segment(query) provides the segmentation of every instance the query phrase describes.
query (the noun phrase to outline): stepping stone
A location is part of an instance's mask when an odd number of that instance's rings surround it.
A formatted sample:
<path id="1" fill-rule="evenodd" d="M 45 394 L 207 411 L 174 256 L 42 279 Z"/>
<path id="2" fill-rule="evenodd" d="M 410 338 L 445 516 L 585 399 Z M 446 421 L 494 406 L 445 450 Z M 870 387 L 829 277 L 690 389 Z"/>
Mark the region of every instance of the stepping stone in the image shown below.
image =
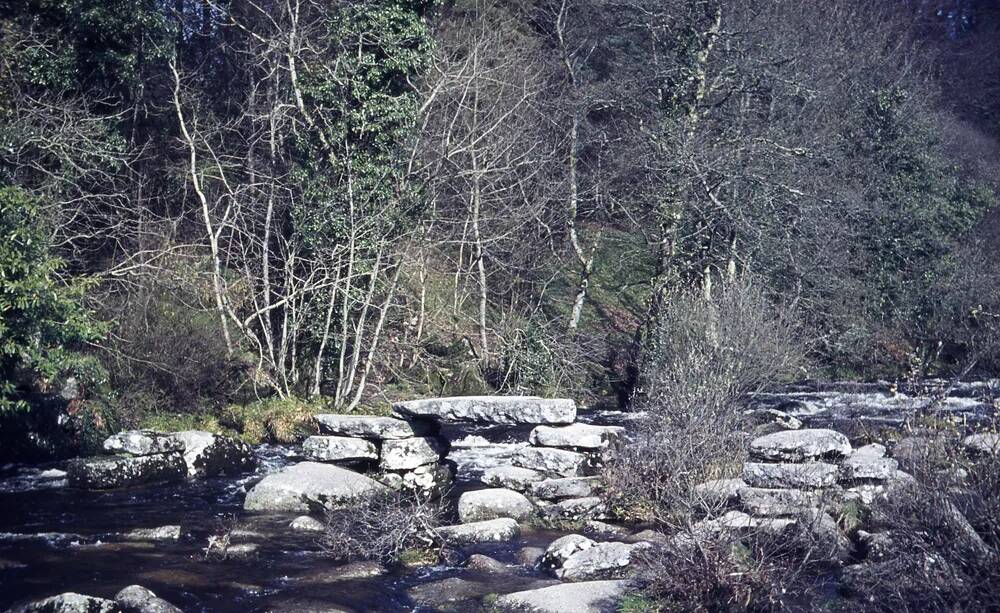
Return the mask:
<path id="1" fill-rule="evenodd" d="M 537 498 L 548 500 L 555 500 L 567 498 L 581 498 L 593 496 L 600 483 L 600 478 L 596 477 L 564 477 L 566 478 L 549 479 L 531 484 L 531 494 Z"/>
<path id="2" fill-rule="evenodd" d="M 449 526 L 440 527 L 435 530 L 445 543 L 455 545 L 466 545 L 478 543 L 505 542 L 515 539 L 520 535 L 520 529 L 516 520 L 509 518 L 500 518 L 496 519 L 480 521 Z"/>
<path id="3" fill-rule="evenodd" d="M 768 463 L 746 462 L 743 468 L 742 477 L 746 484 L 752 487 L 767 488 L 815 489 L 834 485 L 837 481 L 839 470 L 836 465 L 820 462 L 812 462 L 800 464 L 780 463 L 774 464 Z"/>
<path id="4" fill-rule="evenodd" d="M 437 429 L 435 425 L 424 421 L 407 421 L 390 417 L 380 416 L 367 416 L 336 414 L 318 414 L 313 416 L 320 428 L 321 432 L 331 435 L 364 438 L 374 440 L 401 439 L 435 434 Z"/>
<path id="5" fill-rule="evenodd" d="M 576 417 L 576 405 L 572 399 L 548 399 L 536 397 L 516 396 L 463 396 L 461 397 L 435 398 L 407 401 L 393 404 L 393 411 L 398 415 L 406 417 L 428 418 L 438 421 L 453 421 L 508 425 L 519 424 L 569 424 L 574 422 Z"/>
<path id="6" fill-rule="evenodd" d="M 869 480 L 884 481 L 893 478 L 899 467 L 898 461 L 894 459 L 883 457 L 874 453 L 861 453 L 860 448 L 840 464 L 840 475 L 842 480 L 849 481 Z"/>
<path id="7" fill-rule="evenodd" d="M 466 492 L 461 495 L 458 502 L 458 515 L 461 523 L 467 523 L 500 518 L 509 518 L 520 521 L 533 517 L 536 513 L 536 508 L 523 494 L 509 489 L 493 488 Z"/>
<path id="8" fill-rule="evenodd" d="M 766 435 L 753 440 L 750 445 L 750 454 L 752 458 L 765 461 L 786 462 L 800 462 L 811 460 L 843 458 L 851 454 L 852 449 L 847 437 L 836 431 L 825 429 L 805 429 L 782 431 Z"/>
<path id="9" fill-rule="evenodd" d="M 615 426 L 601 426 L 579 423 L 575 423 L 564 427 L 538 426 L 533 429 L 529 436 L 529 442 L 534 446 L 565 448 L 574 448 L 596 450 L 608 447 L 614 439 L 624 434 L 624 428 Z"/>
<path id="10" fill-rule="evenodd" d="M 302 444 L 303 455 L 317 461 L 343 461 L 376 460 L 379 456 L 378 450 L 372 442 L 363 439 L 338 436 L 321 436 L 309 436 Z"/>
<path id="11" fill-rule="evenodd" d="M 589 460 L 584 454 L 567 450 L 548 448 L 527 447 L 520 449 L 512 455 L 511 461 L 514 465 L 546 473 L 554 474 L 566 477 L 582 476 Z"/>
<path id="12" fill-rule="evenodd" d="M 436 464 L 446 452 L 444 446 L 435 438 L 386 439 L 382 444 L 379 466 L 381 470 L 411 470 L 427 464 Z"/>
<path id="13" fill-rule="evenodd" d="M 534 483 L 545 479 L 546 475 L 538 471 L 521 467 L 504 465 L 489 468 L 484 471 L 481 481 L 487 485 L 517 490 L 522 492 L 529 491 Z"/>
<path id="14" fill-rule="evenodd" d="M 817 492 L 806 492 L 795 489 L 771 489 L 748 487 L 741 490 L 739 496 L 741 505 L 746 512 L 756 516 L 784 516 L 797 515 L 819 506 L 819 497 Z"/>
<path id="15" fill-rule="evenodd" d="M 631 564 L 635 552 L 649 548 L 653 545 L 643 542 L 631 544 L 619 542 L 601 542 L 572 554 L 555 571 L 556 576 L 565 581 L 585 581 L 608 576 L 614 573 L 620 572 Z"/>

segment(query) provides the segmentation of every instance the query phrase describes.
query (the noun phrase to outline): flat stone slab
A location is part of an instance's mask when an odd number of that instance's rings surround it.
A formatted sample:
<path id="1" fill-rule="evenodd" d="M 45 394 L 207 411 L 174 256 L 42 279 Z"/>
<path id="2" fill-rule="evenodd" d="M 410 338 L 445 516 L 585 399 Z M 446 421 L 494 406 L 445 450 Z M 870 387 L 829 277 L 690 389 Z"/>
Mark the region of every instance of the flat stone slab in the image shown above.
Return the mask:
<path id="1" fill-rule="evenodd" d="M 738 499 L 738 494 L 741 489 L 747 487 L 747 483 L 741 479 L 735 478 L 729 479 L 718 479 L 705 482 L 694 487 L 693 492 L 697 499 L 706 507 L 710 509 L 728 506 L 735 503 Z"/>
<path id="2" fill-rule="evenodd" d="M 865 481 L 869 480 L 882 481 L 892 479 L 899 467 L 897 460 L 880 456 L 873 452 L 863 453 L 859 449 L 840 464 L 840 478 L 846 481 Z"/>
<path id="3" fill-rule="evenodd" d="M 134 541 L 175 541 L 180 539 L 182 529 L 180 525 L 166 525 L 164 526 L 149 528 L 140 528 L 132 530 L 122 535 L 123 539 Z"/>
<path id="4" fill-rule="evenodd" d="M 509 518 L 496 518 L 498 519 L 480 521 L 436 528 L 436 532 L 445 543 L 457 545 L 466 545 L 478 543 L 505 542 L 515 539 L 520 535 L 520 528 L 516 520 Z"/>
<path id="5" fill-rule="evenodd" d="M 851 454 L 852 449 L 847 437 L 836 431 L 825 429 L 803 429 L 777 432 L 754 439 L 750 445 L 750 454 L 752 458 L 766 461 L 789 462 L 800 462 L 811 460 L 843 458 Z"/>
<path id="6" fill-rule="evenodd" d="M 537 498 L 548 500 L 556 500 L 568 498 L 582 498 L 589 497 L 594 495 L 600 483 L 600 478 L 596 477 L 564 477 L 566 478 L 548 479 L 531 484 L 531 494 Z"/>
<path id="7" fill-rule="evenodd" d="M 197 477 L 240 474 L 253 470 L 257 464 L 257 459 L 251 447 L 243 441 L 205 431 L 189 430 L 170 434 L 171 438 L 181 443 L 189 477 Z"/>
<path id="8" fill-rule="evenodd" d="M 768 463 L 746 462 L 743 467 L 742 478 L 748 486 L 760 488 L 770 488 L 813 489 L 831 486 L 837 482 L 839 471 L 838 466 L 822 462 L 811 462 L 798 464 L 788 463 Z"/>
<path id="9" fill-rule="evenodd" d="M 1000 433 L 979 433 L 968 436 L 963 439 L 963 445 L 966 449 L 975 453 L 986 455 L 993 455 L 1000 454 Z"/>
<path id="10" fill-rule="evenodd" d="M 445 448 L 436 438 L 419 438 L 397 439 L 385 440 L 382 444 L 379 460 L 379 467 L 383 470 L 411 470 L 424 465 L 437 463 L 446 452 Z"/>
<path id="11" fill-rule="evenodd" d="M 590 581 L 557 585 L 534 590 L 529 590 L 511 593 L 498 598 L 495 603 L 498 610 L 506 612 L 559 613 L 606 613 L 616 611 L 619 603 L 632 587 L 629 581 Z"/>
<path id="12" fill-rule="evenodd" d="M 106 439 L 103 443 L 104 450 L 110 453 L 120 453 L 141 456 L 165 453 L 184 450 L 183 443 L 166 434 L 150 430 L 131 430 L 117 433 Z"/>
<path id="13" fill-rule="evenodd" d="M 545 474 L 535 470 L 514 466 L 503 465 L 485 469 L 481 480 L 484 484 L 496 487 L 506 488 L 524 492 L 531 490 L 532 484 L 547 479 Z"/>
<path id="14" fill-rule="evenodd" d="M 513 490 L 498 488 L 493 488 L 466 492 L 461 495 L 458 502 L 458 515 L 461 523 L 467 523 L 500 518 L 509 518 L 519 521 L 528 519 L 536 514 L 536 506 L 522 494 Z"/>
<path id="15" fill-rule="evenodd" d="M 553 504 L 542 507 L 541 512 L 547 518 L 553 520 L 559 519 L 568 520 L 598 519 L 606 516 L 606 506 L 602 498 L 595 496 L 590 497 L 574 498 L 565 499 Z"/>
<path id="16" fill-rule="evenodd" d="M 433 419 L 437 421 L 453 421 L 508 425 L 519 424 L 570 424 L 576 420 L 576 405 L 572 399 L 552 399 L 524 396 L 463 396 L 425 399 L 393 403 L 393 411 L 400 416 Z"/>
<path id="17" fill-rule="evenodd" d="M 564 477 L 583 476 L 588 460 L 586 455 L 573 451 L 550 448 L 528 447 L 517 450 L 511 457 L 511 463 L 517 466 Z"/>
<path id="18" fill-rule="evenodd" d="M 601 426 L 579 423 L 561 427 L 543 426 L 536 426 L 529 435 L 529 442 L 534 446 L 595 450 L 608 447 L 614 439 L 624 434 L 624 428 L 616 426 Z"/>
<path id="19" fill-rule="evenodd" d="M 344 461 L 377 460 L 379 456 L 378 448 L 371 442 L 365 439 L 340 436 L 332 436 L 320 435 L 308 437 L 303 443 L 302 447 L 304 456 L 317 461 Z"/>
<path id="20" fill-rule="evenodd" d="M 756 516 L 782 516 L 797 515 L 806 511 L 817 508 L 819 504 L 819 497 L 817 492 L 810 492 L 794 489 L 771 489 L 747 487 L 739 491 L 740 503 L 746 512 Z"/>
<path id="21" fill-rule="evenodd" d="M 364 475 L 333 465 L 314 462 L 301 462 L 266 476 L 249 491 L 244 502 L 244 509 L 251 511 L 290 512 L 305 512 L 341 508 L 360 497 L 385 489 L 383 485 Z"/>
<path id="22" fill-rule="evenodd" d="M 318 424 L 322 433 L 331 435 L 364 438 L 373 440 L 402 439 L 417 436 L 423 436 L 435 433 L 436 427 L 426 421 L 416 421 L 410 422 L 392 417 L 380 416 L 367 416 L 336 414 L 318 414 L 313 416 Z"/>
<path id="23" fill-rule="evenodd" d="M 182 455 L 178 450 L 174 452 L 139 456 L 119 456 L 107 458 L 88 458 L 71 461 L 66 468 L 69 486 L 85 489 L 111 489 L 157 482 L 183 480 L 187 474 L 187 466 Z"/>

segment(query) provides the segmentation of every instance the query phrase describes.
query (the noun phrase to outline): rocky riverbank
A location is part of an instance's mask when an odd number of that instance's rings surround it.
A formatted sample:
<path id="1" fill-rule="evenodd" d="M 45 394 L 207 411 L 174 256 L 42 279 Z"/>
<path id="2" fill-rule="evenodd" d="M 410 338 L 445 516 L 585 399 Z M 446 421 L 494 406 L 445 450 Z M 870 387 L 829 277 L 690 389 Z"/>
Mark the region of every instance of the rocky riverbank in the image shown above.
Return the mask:
<path id="1" fill-rule="evenodd" d="M 808 403 L 859 406 L 853 392 L 791 390 L 782 401 L 763 395 L 754 409 L 757 432 L 740 478 L 706 483 L 698 489 L 710 510 L 688 534 L 676 535 L 614 523 L 602 497 L 600 466 L 616 444 L 627 444 L 629 415 L 578 415 L 571 402 L 508 398 L 425 401 L 398 407 L 394 417 L 316 415 L 322 433 L 296 446 L 255 448 L 209 433 L 126 432 L 107 439 L 107 455 L 53 466 L 5 467 L 0 477 L 0 605 L 14 610 L 173 611 L 316 611 L 509 610 L 604 611 L 641 586 L 649 553 L 668 543 L 766 532 L 778 536 L 805 528 L 836 555 L 847 578 L 875 563 L 872 544 L 892 537 L 862 526 L 845 527 L 844 517 L 866 509 L 912 479 L 901 467 L 916 444 L 899 435 L 878 443 L 819 426 L 829 425 Z M 357 495 L 378 489 L 444 494 L 452 523 L 436 529 L 435 556 L 406 559 L 398 568 L 371 562 L 335 563 L 318 543 L 325 510 L 349 508 Z M 980 457 L 997 451 L 996 434 L 982 433 L 962 440 L 966 454 Z M 891 399 L 882 392 L 865 391 L 878 396 L 872 410 L 879 416 Z M 984 414 L 989 399 L 976 397 L 977 414 Z M 530 403 L 531 409 L 518 414 L 517 403 Z"/>

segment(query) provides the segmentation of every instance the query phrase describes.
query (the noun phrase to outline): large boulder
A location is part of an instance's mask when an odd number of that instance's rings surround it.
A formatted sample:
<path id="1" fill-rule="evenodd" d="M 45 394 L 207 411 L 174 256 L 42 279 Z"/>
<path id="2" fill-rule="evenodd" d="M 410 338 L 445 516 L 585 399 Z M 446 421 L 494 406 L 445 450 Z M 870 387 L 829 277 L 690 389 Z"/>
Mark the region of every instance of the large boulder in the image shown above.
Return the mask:
<path id="1" fill-rule="evenodd" d="M 78 488 L 99 490 L 125 487 L 157 482 L 183 480 L 187 473 L 187 466 L 181 453 L 175 452 L 141 456 L 118 456 L 107 458 L 88 458 L 73 460 L 67 465 L 67 475 L 69 486 Z"/>
<path id="2" fill-rule="evenodd" d="M 516 466 L 566 477 L 583 476 L 588 466 L 588 458 L 585 454 L 567 450 L 549 448 L 527 447 L 515 452 L 511 458 L 511 462 Z"/>
<path id="3" fill-rule="evenodd" d="M 750 454 L 752 458 L 766 461 L 793 462 L 827 459 L 838 459 L 850 455 L 852 449 L 847 437 L 836 431 L 825 429 L 804 429 L 777 432 L 754 439 L 750 445 Z"/>
<path id="4" fill-rule="evenodd" d="M 204 476 L 233 475 L 251 471 L 257 466 L 257 460 L 252 448 L 247 444 L 235 438 L 198 430 L 190 430 L 171 433 L 171 438 L 181 443 L 188 476 Z"/>
<path id="5" fill-rule="evenodd" d="M 390 417 L 378 416 L 365 416 L 334 414 L 318 414 L 313 417 L 317 422 L 322 433 L 330 435 L 363 438 L 373 440 L 400 439 L 436 434 L 437 426 L 430 422 L 419 420 L 407 421 Z"/>
<path id="6" fill-rule="evenodd" d="M 144 587 L 137 585 L 131 585 L 121 590 L 116 594 L 115 599 L 123 613 L 182 613 L 181 609 L 161 598 L 157 597 L 155 593 Z"/>
<path id="7" fill-rule="evenodd" d="M 839 470 L 837 466 L 823 462 L 812 462 L 800 464 L 782 463 L 768 463 L 746 462 L 743 467 L 742 478 L 745 483 L 752 487 L 767 488 L 802 488 L 813 489 L 826 487 L 834 485 L 837 481 Z"/>
<path id="8" fill-rule="evenodd" d="M 566 477 L 539 481 L 531 484 L 531 494 L 537 498 L 548 500 L 555 500 L 569 498 L 581 498 L 590 497 L 594 495 L 600 483 L 600 477 Z"/>
<path id="9" fill-rule="evenodd" d="M 406 417 L 428 418 L 440 421 L 457 421 L 490 424 L 569 424 L 574 422 L 576 417 L 576 405 L 572 399 L 548 399 L 536 397 L 501 396 L 464 396 L 460 397 L 437 398 L 406 401 L 393 404 L 393 411 L 397 414 Z"/>
<path id="10" fill-rule="evenodd" d="M 423 437 L 421 438 L 395 439 L 387 440 L 382 443 L 379 466 L 383 470 L 411 470 L 424 465 L 437 463 L 447 451 L 437 438 Z"/>
<path id="11" fill-rule="evenodd" d="M 520 533 L 520 529 L 516 520 L 509 518 L 496 518 L 498 519 L 487 520 L 436 528 L 437 535 L 447 544 L 458 545 L 466 545 L 478 543 L 499 542 L 504 542 L 512 540 L 518 537 Z"/>
<path id="12" fill-rule="evenodd" d="M 166 453 L 183 450 L 183 444 L 169 435 L 151 430 L 131 430 L 117 433 L 106 439 L 103 443 L 104 450 L 110 453 L 117 453 L 141 456 Z"/>
<path id="13" fill-rule="evenodd" d="M 266 476 L 249 491 L 244 502 L 244 509 L 251 511 L 290 512 L 305 512 L 341 508 L 359 498 L 386 489 L 383 485 L 361 474 L 333 465 L 314 462 L 301 462 Z"/>
<path id="14" fill-rule="evenodd" d="M 303 455 L 317 461 L 342 461 L 347 462 L 352 461 L 377 460 L 379 456 L 378 448 L 371 442 L 363 439 L 340 436 L 319 435 L 308 437 L 302 444 Z"/>
<path id="15" fill-rule="evenodd" d="M 495 601 L 495 608 L 502 612 L 561 613 L 606 613 L 618 610 L 618 604 L 632 588 L 628 581 L 597 581 L 563 584 L 538 589 L 515 592 L 501 596 Z"/>
<path id="16" fill-rule="evenodd" d="M 634 554 L 638 551 L 650 548 L 651 544 L 642 542 L 631 544 L 616 542 L 602 542 L 581 550 L 569 556 L 559 568 L 555 569 L 556 576 L 565 581 L 584 581 L 611 576 L 622 572 L 632 563 Z"/>
<path id="17" fill-rule="evenodd" d="M 73 592 L 68 592 L 19 606 L 10 609 L 8 613 L 119 613 L 120 609 L 116 601 L 81 594 Z"/>
<path id="18" fill-rule="evenodd" d="M 458 513 L 460 522 L 467 523 L 500 518 L 509 518 L 519 521 L 528 519 L 535 515 L 536 507 L 522 494 L 513 490 L 498 488 L 493 488 L 466 492 L 461 495 L 458 502 Z"/>
<path id="19" fill-rule="evenodd" d="M 545 447 L 574 448 L 593 450 L 602 449 L 609 446 L 613 440 L 624 433 L 624 428 L 616 426 L 601 426 L 579 423 L 560 427 L 538 426 L 533 429 L 529 436 L 529 441 L 532 445 Z"/>

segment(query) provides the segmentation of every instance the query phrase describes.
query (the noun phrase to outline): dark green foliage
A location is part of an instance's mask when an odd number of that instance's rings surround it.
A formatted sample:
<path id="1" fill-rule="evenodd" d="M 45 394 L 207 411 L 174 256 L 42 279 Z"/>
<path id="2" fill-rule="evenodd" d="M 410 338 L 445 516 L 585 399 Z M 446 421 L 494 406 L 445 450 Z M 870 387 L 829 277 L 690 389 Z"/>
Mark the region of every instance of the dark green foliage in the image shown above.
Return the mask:
<path id="1" fill-rule="evenodd" d="M 16 188 L 0 188 L 0 344 L 0 411 L 26 407 L 25 395 L 35 388 L 43 388 L 62 371 L 78 363 L 71 349 L 81 343 L 97 338 L 100 329 L 91 319 L 90 314 L 82 305 L 83 285 L 67 286 L 59 278 L 62 262 L 50 253 L 47 230 L 38 203 L 23 191 Z"/>

